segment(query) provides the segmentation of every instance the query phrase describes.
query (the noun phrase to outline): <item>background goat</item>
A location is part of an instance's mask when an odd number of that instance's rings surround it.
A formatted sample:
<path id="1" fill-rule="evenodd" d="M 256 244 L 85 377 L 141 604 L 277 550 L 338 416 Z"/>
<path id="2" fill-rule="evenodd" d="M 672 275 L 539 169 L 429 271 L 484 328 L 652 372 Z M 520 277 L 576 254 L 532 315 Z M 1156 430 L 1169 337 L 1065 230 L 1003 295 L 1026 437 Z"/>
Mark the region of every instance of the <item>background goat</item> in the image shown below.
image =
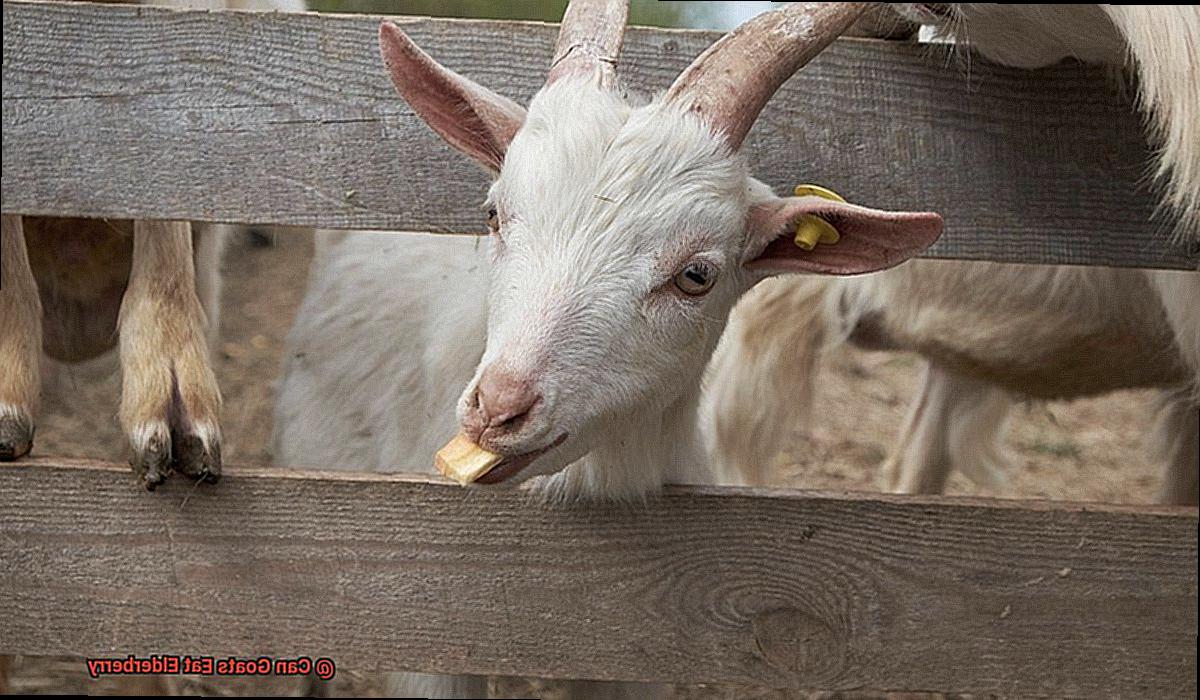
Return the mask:
<path id="1" fill-rule="evenodd" d="M 1200 8 L 1195 5 L 965 4 L 894 4 L 904 18 L 933 26 L 997 63 L 1028 68 L 1044 66 L 1069 57 L 1128 69 L 1136 79 L 1140 107 L 1145 115 L 1152 142 L 1157 146 L 1157 162 L 1151 168 L 1165 188 L 1163 203 L 1177 218 L 1177 237 L 1184 242 L 1200 242 Z M 1149 277 L 1160 296 L 1180 351 L 1194 374 L 1193 392 L 1200 397 L 1200 272 L 1155 271 Z"/>
<path id="2" fill-rule="evenodd" d="M 196 292 L 192 234 L 187 222 L 112 221 L 3 216 L 3 291 L 0 295 L 0 313 L 9 323 L 0 348 L 0 459 L 18 458 L 31 450 L 40 383 L 39 367 L 42 348 L 52 357 L 70 362 L 89 359 L 111 348 L 118 323 L 123 380 L 120 419 L 134 449 L 133 468 L 148 488 L 153 488 L 174 469 L 194 477 L 215 480 L 220 474 L 219 392 L 207 356 L 205 315 Z M 214 259 L 199 262 L 215 278 L 220 244 L 207 247 Z"/>
<path id="3" fill-rule="evenodd" d="M 710 368 L 704 407 L 713 452 L 727 479 L 761 486 L 768 482 L 766 471 L 784 450 L 796 428 L 809 422 L 819 357 L 847 340 L 866 349 L 917 351 L 925 362 L 920 388 L 884 468 L 891 488 L 906 493 L 941 493 L 948 475 L 957 468 L 979 484 L 999 488 L 1009 461 L 1001 444 L 1008 413 L 1017 398 L 1057 399 L 1087 396 L 1122 388 L 1163 387 L 1165 406 L 1151 444 L 1165 465 L 1159 500 L 1171 503 L 1197 502 L 1197 408 L 1186 389 L 1192 376 L 1178 351 L 1164 311 L 1145 272 L 1136 270 L 1010 265 L 977 262 L 913 261 L 892 270 L 851 279 L 779 279 L 758 287 L 738 304 Z"/>

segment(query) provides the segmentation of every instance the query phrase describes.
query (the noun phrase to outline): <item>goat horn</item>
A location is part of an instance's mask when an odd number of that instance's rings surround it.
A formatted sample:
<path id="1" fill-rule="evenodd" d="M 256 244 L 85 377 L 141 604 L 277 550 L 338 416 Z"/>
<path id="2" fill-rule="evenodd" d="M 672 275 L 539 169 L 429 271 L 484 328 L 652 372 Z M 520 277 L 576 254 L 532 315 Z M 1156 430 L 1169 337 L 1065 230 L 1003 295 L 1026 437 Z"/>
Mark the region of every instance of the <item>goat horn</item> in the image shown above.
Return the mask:
<path id="1" fill-rule="evenodd" d="M 616 86 L 616 64 L 628 15 L 628 0 L 572 0 L 563 17 L 547 82 L 551 83 L 567 75 L 586 75 L 598 70 L 601 86 L 610 88 Z"/>
<path id="2" fill-rule="evenodd" d="M 699 114 L 723 134 L 732 150 L 737 150 L 766 103 L 785 80 L 801 68 L 853 24 L 869 7 L 871 3 L 793 3 L 784 8 L 763 14 L 745 23 L 717 41 L 698 57 L 676 80 L 667 92 L 667 101 L 681 101 L 689 109 Z"/>

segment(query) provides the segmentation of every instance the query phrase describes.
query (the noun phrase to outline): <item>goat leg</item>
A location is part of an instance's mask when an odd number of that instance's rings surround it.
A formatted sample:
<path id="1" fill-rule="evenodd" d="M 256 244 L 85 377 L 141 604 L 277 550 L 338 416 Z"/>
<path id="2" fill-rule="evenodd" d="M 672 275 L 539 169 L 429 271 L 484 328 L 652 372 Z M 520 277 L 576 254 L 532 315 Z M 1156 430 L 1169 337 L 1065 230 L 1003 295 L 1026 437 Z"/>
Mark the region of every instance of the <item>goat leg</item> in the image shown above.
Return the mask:
<path id="1" fill-rule="evenodd" d="M 4 214 L 0 226 L 0 460 L 7 461 L 22 457 L 31 450 L 34 432 L 34 419 L 40 393 L 39 366 L 42 338 L 41 320 L 42 312 L 36 284 L 28 259 L 21 216 Z"/>
<path id="2" fill-rule="evenodd" d="M 190 225 L 185 222 L 136 221 L 134 228 L 134 251 L 130 282 L 122 303 L 120 321 L 120 352 L 123 386 L 119 419 L 133 447 L 132 469 L 148 489 L 153 489 L 175 470 L 193 478 L 216 482 L 221 472 L 219 412 L 221 399 L 214 373 L 209 365 L 204 313 L 196 292 Z"/>
<path id="3" fill-rule="evenodd" d="M 1164 392 L 1155 428 L 1150 434 L 1149 451 L 1155 460 L 1163 464 L 1163 477 L 1157 497 L 1157 503 L 1183 505 L 1197 505 L 1200 501 L 1200 490 L 1198 486 L 1198 457 L 1200 453 L 1200 408 L 1197 404 L 1191 386 L 1182 389 Z"/>
<path id="4" fill-rule="evenodd" d="M 999 442 L 1005 428 L 1010 402 L 1005 393 L 982 381 L 959 374 L 931 361 L 926 363 L 916 398 L 906 418 L 896 446 L 883 465 L 883 473 L 888 488 L 894 492 L 914 494 L 943 494 L 949 475 L 958 467 L 975 483 L 994 490 L 1004 488 L 1006 468 L 1010 461 Z"/>
<path id="5" fill-rule="evenodd" d="M 207 322 L 207 336 L 210 352 L 217 352 L 220 329 L 221 262 L 226 245 L 233 237 L 236 227 L 228 224 L 213 224 L 191 223 L 194 255 L 197 294 Z"/>

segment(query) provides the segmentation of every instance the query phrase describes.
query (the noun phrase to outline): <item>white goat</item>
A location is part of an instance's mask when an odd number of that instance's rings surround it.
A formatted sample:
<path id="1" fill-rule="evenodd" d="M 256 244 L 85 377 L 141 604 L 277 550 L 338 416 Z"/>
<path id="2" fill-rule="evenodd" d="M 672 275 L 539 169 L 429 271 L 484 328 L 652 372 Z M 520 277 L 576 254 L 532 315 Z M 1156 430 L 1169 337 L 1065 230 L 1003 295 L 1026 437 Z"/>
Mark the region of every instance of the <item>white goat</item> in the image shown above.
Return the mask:
<path id="1" fill-rule="evenodd" d="M 764 471 L 778 458 L 797 428 L 808 422 L 819 355 L 846 339 L 868 349 L 917 351 L 925 361 L 922 383 L 884 470 L 894 489 L 907 493 L 940 493 L 950 472 L 957 467 L 977 483 L 997 488 L 1009 461 L 1000 443 L 1014 395 L 1042 399 L 1072 398 L 1132 387 L 1163 387 L 1168 403 L 1153 443 L 1166 468 L 1159 499 L 1173 504 L 1197 502 L 1197 409 L 1184 390 L 1192 377 L 1179 353 L 1163 309 L 1145 272 L 1125 269 L 1055 267 L 938 261 L 914 261 L 891 270 L 854 279 L 775 280 L 752 291 L 736 308 L 711 366 L 704 410 L 717 463 L 727 470 L 725 479 L 759 485 L 768 481 Z"/>
<path id="2" fill-rule="evenodd" d="M 736 299 L 764 277 L 782 272 L 855 273 L 890 268 L 929 246 L 941 231 L 936 214 L 895 214 L 809 197 L 780 198 L 749 175 L 738 149 L 762 107 L 779 85 L 854 21 L 865 8 L 851 4 L 793 5 L 750 21 L 703 53 L 661 99 L 631 107 L 616 89 L 615 63 L 627 10 L 625 3 L 575 1 L 567 8 L 548 81 L 527 110 L 439 66 L 392 24 L 381 26 L 381 50 L 395 86 L 434 131 L 497 175 L 489 193 L 491 242 L 353 237 L 324 250 L 289 342 L 286 371 L 277 409 L 275 459 L 284 464 L 392 467 L 427 469 L 435 448 L 456 431 L 449 386 L 467 380 L 458 407 L 460 429 L 504 460 L 484 478 L 515 484 L 542 475 L 533 487 L 550 498 L 636 498 L 669 480 L 686 480 L 707 462 L 696 424 L 701 375 Z M 798 220 L 808 215 L 822 216 L 841 234 L 839 243 L 805 252 L 791 241 Z M 440 696 L 480 692 L 479 680 L 409 676 L 409 689 Z M 630 687 L 592 684 L 572 688 L 576 694 L 620 695 Z"/>
<path id="3" fill-rule="evenodd" d="M 516 482 L 553 473 L 542 488 L 562 496 L 629 497 L 659 487 L 669 466 L 692 464 L 703 456 L 694 423 L 701 376 L 736 298 L 766 276 L 785 272 L 860 273 L 894 266 L 928 246 L 941 231 L 938 215 L 888 213 L 811 197 L 779 198 L 748 174 L 738 149 L 762 107 L 781 83 L 856 19 L 865 8 L 854 4 L 793 5 L 758 17 L 716 43 L 690 66 L 661 99 L 632 108 L 616 89 L 614 64 L 624 24 L 625 3 L 573 2 L 566 13 L 548 83 L 532 100 L 529 111 L 439 66 L 392 24 L 381 27 L 381 48 L 396 88 L 437 133 L 498 175 L 489 193 L 494 243 L 489 292 L 487 347 L 459 403 L 460 425 L 471 439 L 505 458 L 486 478 Z M 837 227 L 842 240 L 807 252 L 791 242 L 797 220 L 817 214 Z"/>
<path id="4" fill-rule="evenodd" d="M 960 4 L 894 4 L 904 18 L 934 26 L 997 63 L 1028 68 L 1043 66 L 1070 57 L 1120 68 L 1128 66 L 1136 78 L 1140 106 L 1146 117 L 1152 140 L 1157 147 L 1157 166 L 1153 169 L 1165 187 L 1164 204 L 1178 216 L 1177 238 L 1185 242 L 1200 242 L 1200 7 L 1191 5 L 1002 4 L 968 3 Z M 1180 351 L 1194 374 L 1193 392 L 1200 397 L 1200 272 L 1156 271 L 1150 277 L 1163 303 Z"/>

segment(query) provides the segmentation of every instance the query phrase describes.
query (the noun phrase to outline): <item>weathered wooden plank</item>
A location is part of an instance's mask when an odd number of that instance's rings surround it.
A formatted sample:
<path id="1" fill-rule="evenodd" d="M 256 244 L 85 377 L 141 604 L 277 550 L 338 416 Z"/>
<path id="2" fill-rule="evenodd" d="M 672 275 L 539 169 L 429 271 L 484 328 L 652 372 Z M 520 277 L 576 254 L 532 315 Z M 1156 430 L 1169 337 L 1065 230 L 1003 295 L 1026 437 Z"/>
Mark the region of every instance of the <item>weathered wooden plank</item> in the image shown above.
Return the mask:
<path id="1" fill-rule="evenodd" d="M 3 126 L 3 207 L 6 212 L 258 222 L 349 228 L 482 232 L 479 204 L 485 191 L 485 174 L 443 145 L 391 91 L 375 50 L 378 17 L 207 12 L 5 1 L 4 11 Z M 921 47 L 895 42 L 844 40 L 780 90 L 747 143 L 755 172 L 781 191 L 800 181 L 823 182 L 862 202 L 880 206 L 934 208 L 948 215 L 948 232 L 931 256 L 1008 261 L 1195 268 L 1200 251 L 1169 246 L 1144 183 L 1147 153 L 1136 116 L 1098 70 L 1069 64 L 1032 73 L 974 63 L 968 71 L 947 58 L 945 47 Z M 533 23 L 456 21 L 402 18 L 404 28 L 447 65 L 524 102 L 542 84 L 555 27 Z M 631 30 L 622 55 L 622 72 L 634 90 L 659 91 L 717 35 L 705 31 Z"/>
<path id="2" fill-rule="evenodd" d="M 77 461 L 42 460 L 0 468 L 0 653 L 122 656 L 161 653 L 330 656 L 344 668 L 413 668 L 433 671 L 760 684 L 777 687 L 920 689 L 1008 695 L 1194 697 L 1196 688 L 1197 514 L 1195 508 L 1141 508 L 967 499 L 678 487 L 643 507 L 542 507 L 516 492 L 467 490 L 412 476 L 235 469 L 215 488 L 176 482 L 157 494 L 141 492 L 121 467 Z"/>

